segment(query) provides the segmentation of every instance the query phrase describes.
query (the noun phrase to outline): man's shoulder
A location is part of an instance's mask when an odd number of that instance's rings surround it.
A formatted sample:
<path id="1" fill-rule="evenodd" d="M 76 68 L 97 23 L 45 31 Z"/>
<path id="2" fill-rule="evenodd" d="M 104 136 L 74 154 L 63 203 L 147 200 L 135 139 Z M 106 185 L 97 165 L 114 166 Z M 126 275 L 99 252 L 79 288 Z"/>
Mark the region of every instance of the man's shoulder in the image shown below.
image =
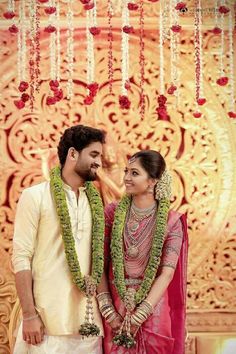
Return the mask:
<path id="1" fill-rule="evenodd" d="M 50 189 L 50 183 L 49 181 L 46 181 L 39 183 L 32 186 L 28 187 L 23 190 L 22 194 L 29 195 L 37 196 L 40 195 Z"/>

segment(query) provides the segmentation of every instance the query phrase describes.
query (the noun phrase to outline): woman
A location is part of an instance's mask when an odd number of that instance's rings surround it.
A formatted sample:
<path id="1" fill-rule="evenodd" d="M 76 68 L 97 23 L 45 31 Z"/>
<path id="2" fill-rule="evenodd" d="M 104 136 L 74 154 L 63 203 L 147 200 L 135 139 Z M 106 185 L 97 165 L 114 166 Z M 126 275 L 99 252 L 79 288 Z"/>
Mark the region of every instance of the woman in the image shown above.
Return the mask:
<path id="1" fill-rule="evenodd" d="M 186 227 L 186 221 L 184 216 L 174 211 L 169 211 L 170 199 L 170 180 L 163 157 L 157 151 L 147 150 L 134 154 L 129 161 L 125 170 L 124 180 L 127 194 L 118 205 L 112 204 L 107 206 L 105 211 L 106 217 L 106 254 L 107 262 L 106 266 L 109 282 L 107 287 L 104 278 L 97 296 L 100 309 L 105 321 L 104 353 L 130 354 L 184 354 L 184 346 L 186 279 L 187 248 Z"/>

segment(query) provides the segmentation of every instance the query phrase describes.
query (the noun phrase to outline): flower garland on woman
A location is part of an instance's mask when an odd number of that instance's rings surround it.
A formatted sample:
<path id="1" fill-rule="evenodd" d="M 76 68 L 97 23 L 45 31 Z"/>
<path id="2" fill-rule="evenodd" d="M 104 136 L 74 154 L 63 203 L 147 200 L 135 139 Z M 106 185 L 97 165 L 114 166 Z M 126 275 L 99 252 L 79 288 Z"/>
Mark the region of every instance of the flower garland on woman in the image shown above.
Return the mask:
<path id="1" fill-rule="evenodd" d="M 99 290 L 98 299 L 100 310 L 105 320 L 105 327 L 106 331 L 104 343 L 105 353 L 133 353 L 137 354 L 154 353 L 182 354 L 184 349 L 185 293 L 186 280 L 185 275 L 187 246 L 186 237 L 186 225 L 185 218 L 175 211 L 169 211 L 170 203 L 170 177 L 167 171 L 164 159 L 158 152 L 150 150 L 137 152 L 128 162 L 124 179 L 127 194 L 117 206 L 113 204 L 106 207 L 106 259 L 110 257 L 110 261 L 106 261 L 106 268 L 109 275 L 109 286 L 104 280 Z M 181 281 L 176 282 L 181 272 Z M 177 311 L 179 319 L 177 323 L 176 317 Z"/>

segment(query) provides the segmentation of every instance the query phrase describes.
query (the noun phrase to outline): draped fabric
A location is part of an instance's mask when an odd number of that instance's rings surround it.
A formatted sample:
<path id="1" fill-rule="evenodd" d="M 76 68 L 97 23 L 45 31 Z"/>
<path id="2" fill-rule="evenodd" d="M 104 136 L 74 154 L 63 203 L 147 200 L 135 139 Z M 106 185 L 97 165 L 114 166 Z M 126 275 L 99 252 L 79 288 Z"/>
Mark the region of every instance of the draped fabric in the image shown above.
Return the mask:
<path id="1" fill-rule="evenodd" d="M 187 234 L 186 216 L 170 210 L 168 217 L 167 231 L 165 237 L 159 269 L 164 266 L 174 268 L 175 272 L 172 280 L 166 291 L 159 302 L 155 307 L 154 312 L 143 324 L 139 330 L 136 337 L 136 346 L 129 350 L 122 347 L 118 347 L 112 343 L 112 333 L 110 327 L 105 322 L 104 354 L 124 354 L 128 353 L 133 354 L 184 354 L 185 322 L 186 296 L 186 278 L 187 256 L 188 245 Z M 108 275 L 110 290 L 114 305 L 117 311 L 124 317 L 125 311 L 124 306 L 118 294 L 114 285 L 114 279 L 110 254 L 110 239 L 116 204 L 111 204 L 106 207 L 105 213 L 106 217 L 105 252 L 105 268 Z"/>

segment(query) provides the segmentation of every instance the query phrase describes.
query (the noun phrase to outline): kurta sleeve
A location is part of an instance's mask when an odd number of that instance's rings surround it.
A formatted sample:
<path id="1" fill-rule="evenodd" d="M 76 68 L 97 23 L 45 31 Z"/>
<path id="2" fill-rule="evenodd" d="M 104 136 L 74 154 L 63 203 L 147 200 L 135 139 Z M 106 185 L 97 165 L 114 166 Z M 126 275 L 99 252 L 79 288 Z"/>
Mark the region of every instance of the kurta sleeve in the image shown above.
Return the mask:
<path id="1" fill-rule="evenodd" d="M 183 230 L 182 223 L 180 219 L 178 219 L 172 227 L 168 230 L 166 238 L 164 242 L 162 255 L 160 265 L 161 267 L 166 266 L 175 269 L 177 264 L 181 249 L 183 240 Z"/>
<path id="2" fill-rule="evenodd" d="M 13 246 L 13 250 L 12 261 L 15 274 L 16 273 L 23 270 L 31 270 L 31 262 L 34 252 L 37 233 L 40 216 L 40 211 L 39 204 L 36 199 L 33 193 L 28 188 L 22 192 L 17 207 L 14 228 Z"/>

